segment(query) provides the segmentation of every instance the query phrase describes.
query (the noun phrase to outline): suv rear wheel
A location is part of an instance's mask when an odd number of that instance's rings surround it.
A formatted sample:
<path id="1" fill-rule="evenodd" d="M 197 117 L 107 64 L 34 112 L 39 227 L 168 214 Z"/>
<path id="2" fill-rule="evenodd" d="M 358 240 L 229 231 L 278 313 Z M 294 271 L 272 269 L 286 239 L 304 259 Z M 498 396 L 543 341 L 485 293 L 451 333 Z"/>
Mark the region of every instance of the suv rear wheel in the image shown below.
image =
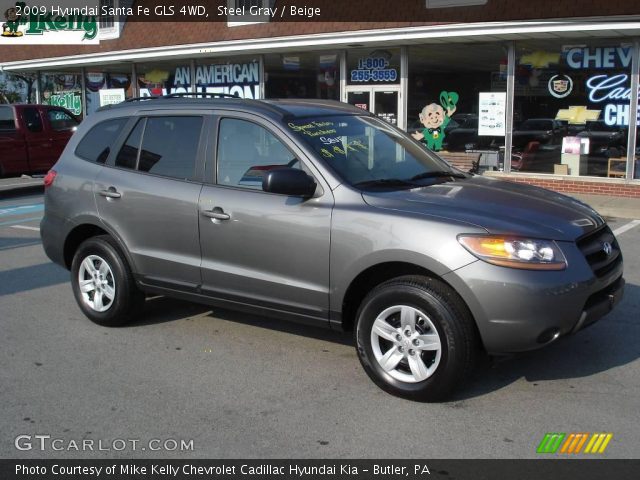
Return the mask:
<path id="1" fill-rule="evenodd" d="M 471 372 L 477 348 L 477 338 L 473 320 L 463 302 L 453 290 L 442 282 L 431 278 L 418 276 L 404 276 L 383 283 L 372 290 L 363 301 L 358 312 L 355 333 L 358 356 L 366 372 L 375 383 L 387 392 L 406 398 L 425 401 L 436 401 L 448 396 L 461 381 Z"/>
<path id="2" fill-rule="evenodd" d="M 120 326 L 130 321 L 140 309 L 144 301 L 144 296 L 137 287 L 125 258 L 116 244 L 111 237 L 105 235 L 91 238 L 83 242 L 75 253 L 71 268 L 71 280 L 73 292 L 77 302 L 84 314 L 95 323 L 105 326 Z"/>

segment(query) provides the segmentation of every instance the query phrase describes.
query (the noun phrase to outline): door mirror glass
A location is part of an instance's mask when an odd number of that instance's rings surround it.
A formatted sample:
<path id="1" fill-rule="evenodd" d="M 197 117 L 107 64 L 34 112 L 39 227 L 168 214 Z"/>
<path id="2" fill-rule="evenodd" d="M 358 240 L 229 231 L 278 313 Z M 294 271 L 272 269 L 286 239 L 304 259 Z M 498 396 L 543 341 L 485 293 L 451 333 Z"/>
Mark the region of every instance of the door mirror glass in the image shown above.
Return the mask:
<path id="1" fill-rule="evenodd" d="M 281 194 L 293 196 L 300 196 L 306 198 L 312 197 L 316 190 L 316 183 L 313 178 L 301 170 L 286 167 L 284 168 L 276 168 L 265 173 L 262 180 L 262 188 L 265 192 Z"/>

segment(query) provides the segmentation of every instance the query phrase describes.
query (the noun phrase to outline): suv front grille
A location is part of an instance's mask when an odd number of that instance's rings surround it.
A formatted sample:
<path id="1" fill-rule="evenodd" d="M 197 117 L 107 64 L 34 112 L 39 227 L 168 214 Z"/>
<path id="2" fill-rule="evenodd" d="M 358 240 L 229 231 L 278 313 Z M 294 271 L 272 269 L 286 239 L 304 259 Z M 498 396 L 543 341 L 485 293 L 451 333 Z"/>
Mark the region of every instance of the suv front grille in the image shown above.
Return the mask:
<path id="1" fill-rule="evenodd" d="M 608 225 L 607 225 L 577 240 L 578 247 L 584 255 L 592 270 L 597 277 L 602 277 L 617 267 L 622 260 L 621 252 L 618 244 Z M 608 255 L 604 248 L 607 243 L 611 246 L 611 251 Z"/>

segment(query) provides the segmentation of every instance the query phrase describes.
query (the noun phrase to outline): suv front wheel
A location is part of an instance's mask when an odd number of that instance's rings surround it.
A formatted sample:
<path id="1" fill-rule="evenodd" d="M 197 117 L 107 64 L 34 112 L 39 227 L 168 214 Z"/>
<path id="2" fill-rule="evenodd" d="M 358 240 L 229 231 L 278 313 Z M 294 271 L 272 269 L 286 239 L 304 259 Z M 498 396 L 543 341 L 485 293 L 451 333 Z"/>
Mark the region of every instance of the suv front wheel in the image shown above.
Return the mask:
<path id="1" fill-rule="evenodd" d="M 74 255 L 71 268 L 71 280 L 74 296 L 83 313 L 92 321 L 103 326 L 120 326 L 130 321 L 140 309 L 144 301 L 144 295 L 136 286 L 130 269 L 123 255 L 117 245 L 111 237 L 105 235 L 90 238 L 82 243 Z"/>
<path id="2" fill-rule="evenodd" d="M 442 282 L 431 278 L 418 276 L 404 276 L 382 283 L 371 291 L 363 301 L 358 312 L 355 333 L 358 356 L 366 372 L 375 383 L 387 392 L 406 398 L 425 401 L 437 401 L 449 395 L 454 389 L 471 371 L 477 348 L 477 337 L 472 318 L 463 302 L 453 290 Z"/>

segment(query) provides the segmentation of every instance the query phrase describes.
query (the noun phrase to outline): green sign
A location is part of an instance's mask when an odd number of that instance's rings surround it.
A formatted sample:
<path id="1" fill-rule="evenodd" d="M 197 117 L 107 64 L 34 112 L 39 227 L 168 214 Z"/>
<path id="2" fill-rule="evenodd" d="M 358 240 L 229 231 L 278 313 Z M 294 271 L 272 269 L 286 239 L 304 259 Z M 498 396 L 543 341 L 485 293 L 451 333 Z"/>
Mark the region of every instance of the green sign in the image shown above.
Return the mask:
<path id="1" fill-rule="evenodd" d="M 67 109 L 76 115 L 82 115 L 82 103 L 81 96 L 80 92 L 69 91 L 67 92 L 59 92 L 52 94 L 48 101 L 49 105 L 62 107 Z"/>

